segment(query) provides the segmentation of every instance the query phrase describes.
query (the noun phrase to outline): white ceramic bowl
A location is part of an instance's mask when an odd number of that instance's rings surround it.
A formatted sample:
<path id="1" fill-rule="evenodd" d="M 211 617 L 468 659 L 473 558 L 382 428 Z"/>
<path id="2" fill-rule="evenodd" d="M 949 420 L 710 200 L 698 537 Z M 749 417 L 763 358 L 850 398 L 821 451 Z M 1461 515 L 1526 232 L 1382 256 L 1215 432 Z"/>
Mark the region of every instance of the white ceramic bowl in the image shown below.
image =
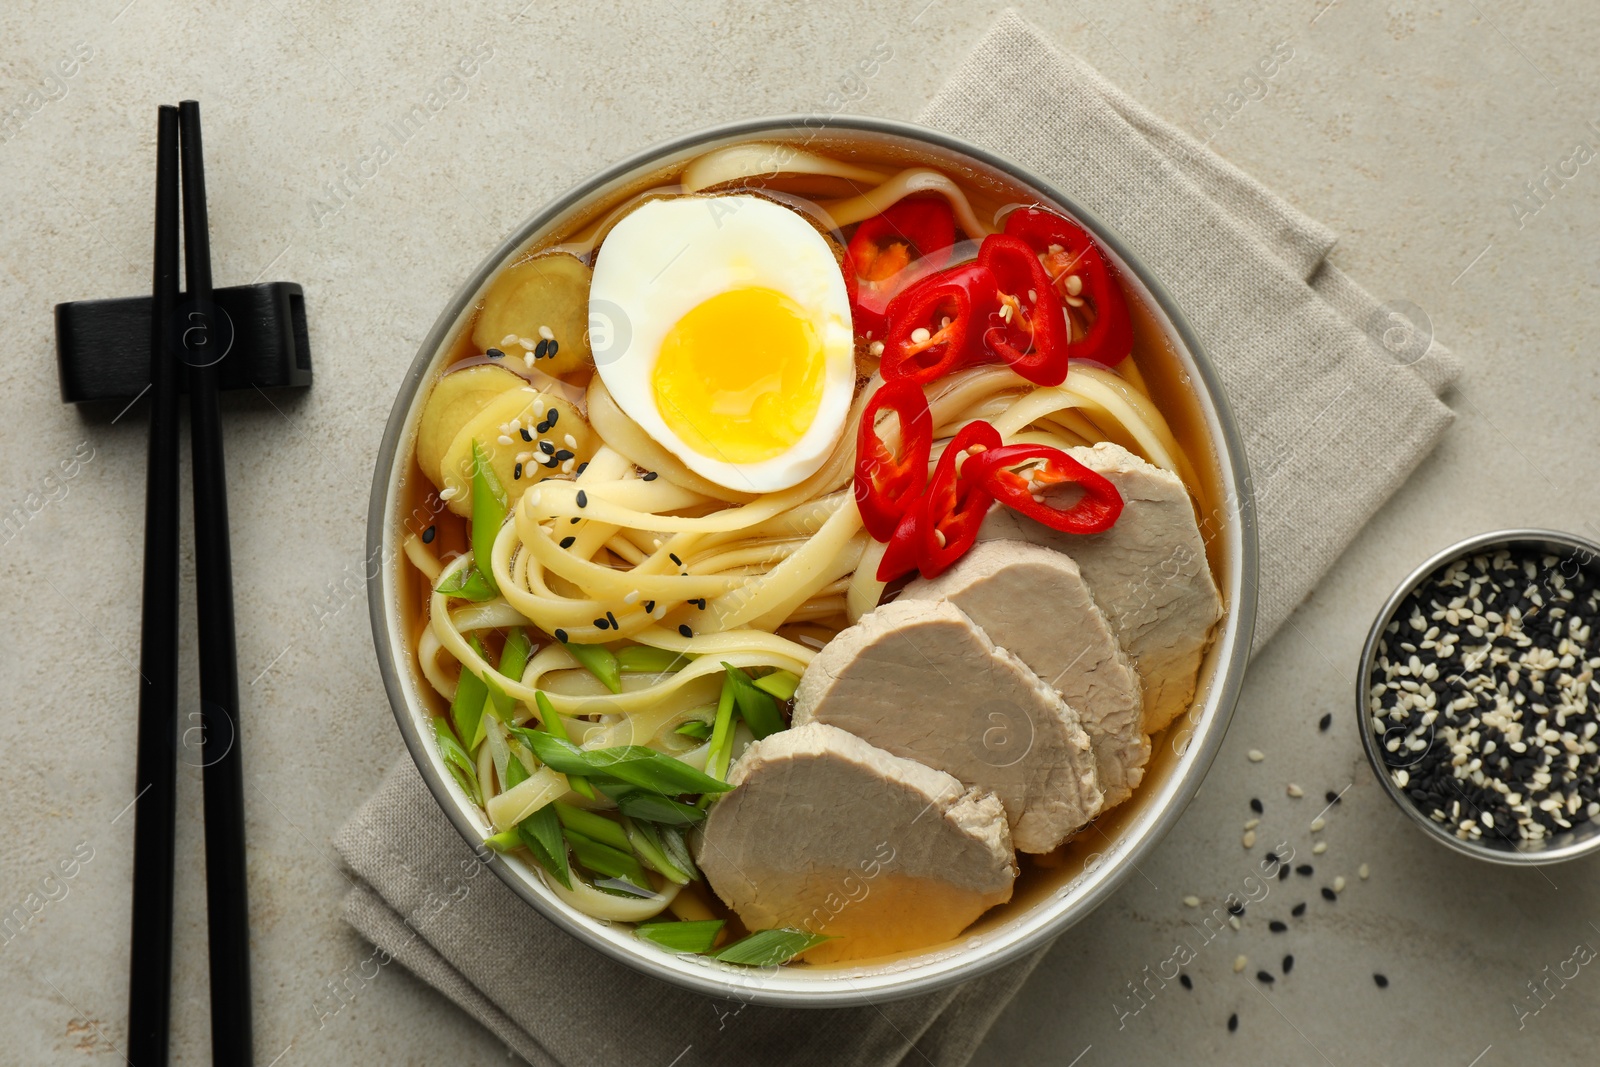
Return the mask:
<path id="1" fill-rule="evenodd" d="M 776 1005 L 832 1007 L 920 994 L 984 973 L 1043 945 L 1092 913 L 1174 825 L 1193 796 L 1222 742 L 1239 690 L 1254 628 L 1257 560 L 1253 510 L 1243 446 L 1215 373 L 1170 295 L 1120 238 L 1064 194 L 999 156 L 935 131 L 882 119 L 798 116 L 736 122 L 661 144 L 602 171 L 534 214 L 487 256 L 445 307 L 401 383 L 378 455 L 369 511 L 368 556 L 386 563 L 369 582 L 369 606 L 380 667 L 402 737 L 443 811 L 467 841 L 477 846 L 491 831 L 481 811 L 461 792 L 438 759 L 429 719 L 431 692 L 417 670 L 399 608 L 401 505 L 415 431 L 426 389 L 495 270 L 517 252 L 543 242 L 565 219 L 587 217 L 644 180 L 715 148 L 742 141 L 804 141 L 821 151 L 853 144 L 912 154 L 957 175 L 1001 191 L 1010 199 L 1049 205 L 1077 219 L 1102 242 L 1151 313 L 1146 329 L 1168 350 L 1171 386 L 1184 400 L 1203 447 L 1190 453 L 1215 502 L 1203 525 L 1227 611 L 1203 664 L 1193 707 L 1161 736 L 1139 794 L 1069 846 L 1061 865 L 951 943 L 887 959 L 828 966 L 801 965 L 757 971 L 694 957 L 672 956 L 635 938 L 627 926 L 592 919 L 555 898 L 532 867 L 516 859 L 492 854 L 488 866 L 539 913 L 585 944 L 654 977 L 711 995 Z"/>

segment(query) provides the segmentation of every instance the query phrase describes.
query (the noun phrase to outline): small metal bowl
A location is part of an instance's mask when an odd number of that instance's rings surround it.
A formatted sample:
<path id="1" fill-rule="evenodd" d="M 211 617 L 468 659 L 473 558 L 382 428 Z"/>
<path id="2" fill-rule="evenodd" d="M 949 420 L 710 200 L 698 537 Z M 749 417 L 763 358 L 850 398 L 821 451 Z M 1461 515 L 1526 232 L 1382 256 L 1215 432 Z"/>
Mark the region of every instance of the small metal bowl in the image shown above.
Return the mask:
<path id="1" fill-rule="evenodd" d="M 1600 853 L 1600 819 L 1594 819 L 1537 841 L 1513 843 L 1497 839 L 1476 841 L 1457 837 L 1450 826 L 1429 818 L 1393 780 L 1377 736 L 1371 727 L 1368 699 L 1379 642 L 1404 600 L 1443 566 L 1462 558 L 1502 550 L 1534 550 L 1562 557 L 1563 570 L 1569 559 L 1578 568 L 1600 571 L 1600 544 L 1569 534 L 1543 529 L 1515 529 L 1486 533 L 1466 539 L 1440 551 L 1417 567 L 1398 587 L 1379 612 L 1364 645 L 1356 688 L 1356 711 L 1364 749 L 1379 783 L 1405 814 L 1432 839 L 1461 854 L 1494 863 L 1513 866 L 1551 864 Z"/>

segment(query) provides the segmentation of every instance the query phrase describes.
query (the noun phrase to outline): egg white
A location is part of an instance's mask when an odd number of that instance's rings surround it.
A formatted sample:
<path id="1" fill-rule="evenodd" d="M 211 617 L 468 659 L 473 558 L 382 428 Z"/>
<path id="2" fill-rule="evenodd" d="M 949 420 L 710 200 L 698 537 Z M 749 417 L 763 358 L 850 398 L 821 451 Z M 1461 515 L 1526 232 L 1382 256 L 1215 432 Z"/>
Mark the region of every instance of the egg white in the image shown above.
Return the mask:
<path id="1" fill-rule="evenodd" d="M 608 323 L 614 341 L 596 360 L 598 372 L 617 405 L 647 433 L 698 474 L 727 488 L 748 492 L 768 492 L 791 487 L 820 469 L 839 437 L 852 400 L 855 372 L 851 316 L 845 282 L 827 241 L 800 214 L 754 195 L 721 197 L 683 197 L 647 201 L 616 224 L 603 241 L 596 260 L 590 294 L 590 320 Z M 731 463 L 697 452 L 670 429 L 658 411 L 652 385 L 653 370 L 666 334 L 690 311 L 721 292 L 758 287 L 777 291 L 800 307 L 822 343 L 824 363 L 822 395 L 815 418 L 802 437 L 780 455 L 758 462 Z M 759 353 L 759 339 L 751 338 L 751 355 Z"/>

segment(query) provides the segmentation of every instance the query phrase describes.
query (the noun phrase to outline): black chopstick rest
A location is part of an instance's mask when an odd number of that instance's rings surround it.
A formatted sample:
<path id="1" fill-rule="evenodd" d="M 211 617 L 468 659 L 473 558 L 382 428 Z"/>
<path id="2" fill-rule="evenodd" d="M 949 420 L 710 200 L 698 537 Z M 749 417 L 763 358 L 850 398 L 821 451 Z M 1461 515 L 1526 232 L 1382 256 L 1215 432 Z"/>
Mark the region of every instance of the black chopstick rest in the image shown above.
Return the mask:
<path id="1" fill-rule="evenodd" d="M 221 355 L 217 368 L 218 390 L 305 388 L 312 384 L 312 367 L 303 292 L 299 284 L 281 281 L 215 289 L 213 295 Z M 58 369 L 63 402 L 74 404 L 97 401 L 132 400 L 150 385 L 151 297 L 138 297 L 77 301 L 58 304 L 55 309 Z M 189 367 L 180 367 L 179 391 L 188 392 Z"/>

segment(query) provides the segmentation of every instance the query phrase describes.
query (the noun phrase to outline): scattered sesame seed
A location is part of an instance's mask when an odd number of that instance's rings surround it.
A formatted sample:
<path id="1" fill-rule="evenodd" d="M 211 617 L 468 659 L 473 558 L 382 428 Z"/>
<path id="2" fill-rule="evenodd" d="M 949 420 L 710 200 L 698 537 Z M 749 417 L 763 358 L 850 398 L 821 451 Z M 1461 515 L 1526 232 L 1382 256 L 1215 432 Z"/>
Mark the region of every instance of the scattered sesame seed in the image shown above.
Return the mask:
<path id="1" fill-rule="evenodd" d="M 554 454 L 555 450 L 555 446 L 550 442 L 546 440 L 539 440 L 538 445 L 539 451 L 548 456 Z"/>
<path id="2" fill-rule="evenodd" d="M 1188 895 L 1183 898 L 1183 903 L 1190 908 L 1198 908 L 1201 902 L 1200 898 L 1195 895 Z"/>
<path id="3" fill-rule="evenodd" d="M 517 344 L 519 340 L 518 336 L 515 334 L 507 334 L 500 343 L 502 347 L 506 347 Z"/>
<path id="4" fill-rule="evenodd" d="M 703 597 L 688 600 L 687 603 L 693 604 L 703 611 L 707 609 L 707 599 Z"/>
<path id="5" fill-rule="evenodd" d="M 549 427 L 554 427 L 558 421 L 560 413 L 555 407 L 547 409 L 545 421 Z"/>
<path id="6" fill-rule="evenodd" d="M 1291 910 L 1291 915 L 1295 917 L 1303 916 L 1307 908 L 1307 904 L 1305 902 L 1301 902 L 1293 907 Z"/>
<path id="7" fill-rule="evenodd" d="M 1237 1030 L 1239 1021 L 1237 1013 L 1232 1013 L 1229 1018 L 1227 1025 L 1229 1032 L 1234 1032 Z"/>
<path id="8" fill-rule="evenodd" d="M 1264 970 L 1258 970 L 1256 977 L 1259 981 L 1265 984 L 1274 984 L 1276 979 L 1271 973 Z"/>
<path id="9" fill-rule="evenodd" d="M 541 325 L 538 329 L 539 336 L 546 340 L 550 340 L 554 338 L 553 331 L 546 325 Z"/>
<path id="10" fill-rule="evenodd" d="M 1389 981 L 1386 976 L 1380 973 L 1374 973 L 1373 978 L 1378 988 L 1382 989 L 1388 987 Z"/>
<path id="11" fill-rule="evenodd" d="M 526 368 L 532 369 L 535 363 L 535 357 L 533 353 L 525 353 L 523 356 L 523 361 Z"/>
<path id="12" fill-rule="evenodd" d="M 553 453 L 555 459 L 564 462 L 575 459 L 574 453 L 566 449 L 560 449 Z"/>
<path id="13" fill-rule="evenodd" d="M 1334 890 L 1328 887 L 1323 887 L 1321 890 L 1321 894 L 1324 899 L 1330 902 L 1337 901 L 1337 895 Z"/>
<path id="14" fill-rule="evenodd" d="M 436 527 L 431 525 L 422 532 L 421 539 L 424 544 L 431 544 L 436 535 Z"/>
<path id="15" fill-rule="evenodd" d="M 1249 802 L 1250 809 L 1258 814 L 1264 814 L 1264 809 L 1263 804 L 1259 798 L 1252 798 Z"/>
<path id="16" fill-rule="evenodd" d="M 561 467 L 562 473 L 572 473 L 574 463 L 576 459 L 570 458 L 562 463 Z"/>
<path id="17" fill-rule="evenodd" d="M 631 605 L 637 602 L 640 595 L 638 589 L 625 594 L 624 599 L 625 604 Z"/>
<path id="18" fill-rule="evenodd" d="M 1192 990 L 1193 984 L 1190 976 L 1185 973 L 1180 973 L 1179 978 L 1180 983 L 1186 990 Z"/>
<path id="19" fill-rule="evenodd" d="M 1247 957 L 1241 954 L 1237 956 L 1233 964 L 1233 969 L 1234 973 L 1242 973 L 1248 965 Z"/>
<path id="20" fill-rule="evenodd" d="M 1286 932 L 1288 928 L 1286 923 L 1279 920 L 1272 920 L 1269 924 L 1269 928 L 1271 932 L 1276 933 Z"/>
<path id="21" fill-rule="evenodd" d="M 1247 849 L 1252 848 L 1256 842 L 1256 834 L 1254 830 L 1248 830 L 1243 834 L 1242 841 L 1243 847 Z"/>
<path id="22" fill-rule="evenodd" d="M 1325 791 L 1325 800 L 1329 805 L 1342 803 L 1342 795 L 1332 790 Z"/>
<path id="23" fill-rule="evenodd" d="M 567 447 L 573 449 L 577 448 L 577 442 L 574 436 L 569 433 L 564 435 L 563 440 Z"/>
<path id="24" fill-rule="evenodd" d="M 655 600 L 649 600 L 644 603 L 643 607 L 646 613 L 653 613 L 655 609 Z"/>
<path id="25" fill-rule="evenodd" d="M 557 628 L 553 633 L 553 636 L 561 643 L 567 643 L 568 639 L 568 635 L 564 629 Z"/>
<path id="26" fill-rule="evenodd" d="M 1368 880 L 1370 873 L 1369 864 L 1363 863 L 1358 867 L 1358 877 L 1363 880 Z"/>
<path id="27" fill-rule="evenodd" d="M 513 480 L 520 480 L 523 472 L 523 462 L 515 462 L 513 473 Z"/>
<path id="28" fill-rule="evenodd" d="M 1341 875 L 1336 877 L 1333 884 L 1334 893 L 1342 893 L 1346 886 L 1346 881 L 1345 877 Z"/>
<path id="29" fill-rule="evenodd" d="M 1314 870 L 1312 866 L 1308 864 L 1302 864 L 1295 868 L 1297 874 L 1302 876 L 1309 877 L 1314 874 Z"/>
<path id="30" fill-rule="evenodd" d="M 603 630 L 610 628 L 610 623 L 606 617 L 600 617 L 593 620 L 593 625 L 597 628 Z"/>
<path id="31" fill-rule="evenodd" d="M 1294 798 L 1299 798 L 1304 796 L 1303 790 L 1298 784 L 1290 783 L 1286 788 L 1287 796 Z"/>
<path id="32" fill-rule="evenodd" d="M 669 558 L 675 565 L 682 566 L 682 560 L 675 553 L 669 552 Z"/>
<path id="33" fill-rule="evenodd" d="M 581 477 L 588 465 L 588 461 L 585 461 L 576 467 L 575 475 Z"/>
<path id="34" fill-rule="evenodd" d="M 576 496 L 576 502 L 578 507 L 583 508 L 587 506 L 587 496 L 585 491 L 580 489 Z"/>
<path id="35" fill-rule="evenodd" d="M 1332 721 L 1332 713 L 1326 713 L 1319 722 L 1318 731 L 1325 732 L 1330 728 Z"/>
<path id="36" fill-rule="evenodd" d="M 519 337 L 516 343 L 526 351 L 532 352 L 536 349 L 536 344 L 528 338 L 524 337 Z"/>
<path id="37" fill-rule="evenodd" d="M 541 339 L 534 348 L 533 353 L 535 359 L 540 359 L 547 357 L 549 345 L 549 341 Z"/>
<path id="38" fill-rule="evenodd" d="M 495 359 L 499 359 L 504 358 L 505 353 L 501 349 L 497 348 L 491 347 L 485 353 L 488 358 Z"/>
<path id="39" fill-rule="evenodd" d="M 526 428 L 521 428 L 518 432 L 524 442 L 532 442 L 534 438 L 531 432 Z"/>
<path id="40" fill-rule="evenodd" d="M 647 471 L 642 475 L 641 480 L 648 482 L 656 480 L 658 476 L 658 472 L 652 471 Z"/>
<path id="41" fill-rule="evenodd" d="M 1252 749 L 1247 752 L 1247 758 L 1252 762 L 1262 762 L 1265 758 L 1265 754 L 1257 749 Z"/>
<path id="42" fill-rule="evenodd" d="M 560 541 L 559 546 L 563 549 L 569 549 L 575 541 L 575 536 L 567 536 Z"/>
<path id="43" fill-rule="evenodd" d="M 1292 971 L 1294 965 L 1294 956 L 1291 954 L 1283 957 L 1281 969 L 1286 976 Z"/>
<path id="44" fill-rule="evenodd" d="M 1277 878 L 1281 881 L 1287 879 L 1290 873 L 1290 869 L 1288 865 L 1280 867 Z"/>
<path id="45" fill-rule="evenodd" d="M 1260 825 L 1261 820 L 1258 818 L 1254 818 L 1247 821 L 1244 825 L 1243 829 L 1248 831 L 1255 829 Z"/>
<path id="46" fill-rule="evenodd" d="M 1312 821 L 1310 825 L 1310 831 L 1314 833 L 1320 831 L 1325 828 L 1326 824 L 1325 819 L 1319 816 Z"/>
<path id="47" fill-rule="evenodd" d="M 558 354 L 559 348 L 559 342 L 553 339 L 549 341 L 547 352 L 547 356 L 553 358 Z"/>
<path id="48" fill-rule="evenodd" d="M 693 630 L 686 624 L 680 624 L 678 628 L 680 635 L 686 638 L 693 638 Z"/>
<path id="49" fill-rule="evenodd" d="M 1312 853 L 1315 855 L 1320 855 L 1327 851 L 1328 846 L 1326 841 L 1319 841 L 1312 847 Z"/>
<path id="50" fill-rule="evenodd" d="M 1242 901 L 1230 895 L 1229 901 L 1227 904 L 1227 909 L 1230 914 L 1236 917 L 1244 916 L 1246 909 Z"/>
<path id="51" fill-rule="evenodd" d="M 606 613 L 606 617 L 613 629 L 621 629 L 613 613 L 609 609 Z"/>
<path id="52" fill-rule="evenodd" d="M 452 499 L 458 494 L 459 490 L 457 486 L 450 486 L 441 490 L 438 495 L 441 500 L 447 501 Z"/>
<path id="53" fill-rule="evenodd" d="M 504 434 L 502 434 L 497 437 L 497 443 L 504 446 L 510 446 L 513 442 L 511 437 Z"/>
<path id="54" fill-rule="evenodd" d="M 1238 916 L 1229 916 L 1228 922 L 1229 926 L 1236 931 L 1241 930 L 1241 922 Z"/>

